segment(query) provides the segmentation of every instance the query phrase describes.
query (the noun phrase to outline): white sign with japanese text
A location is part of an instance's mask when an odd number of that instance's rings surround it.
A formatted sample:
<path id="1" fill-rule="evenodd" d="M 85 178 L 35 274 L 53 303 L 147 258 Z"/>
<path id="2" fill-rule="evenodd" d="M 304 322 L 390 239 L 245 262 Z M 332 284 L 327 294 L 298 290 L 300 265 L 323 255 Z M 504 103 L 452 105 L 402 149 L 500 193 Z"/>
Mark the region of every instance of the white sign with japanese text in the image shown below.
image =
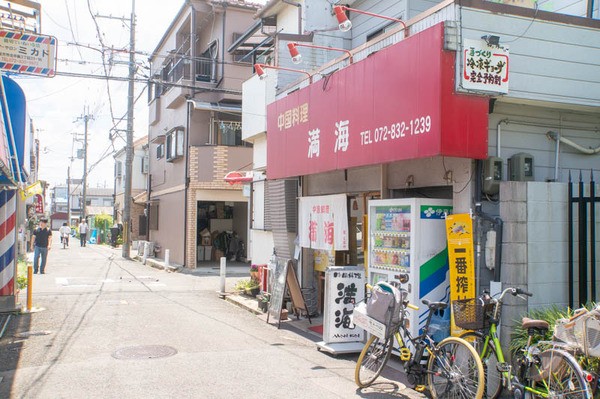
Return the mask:
<path id="1" fill-rule="evenodd" d="M 51 36 L 38 35 L 23 33 L 12 31 L 0 30 L 0 69 L 11 72 L 42 76 L 54 77 L 56 73 L 56 57 L 57 39 Z"/>
<path id="2" fill-rule="evenodd" d="M 364 298 L 364 291 L 365 277 L 364 268 L 353 266 L 340 266 L 338 267 L 329 267 L 325 274 L 325 302 L 323 320 L 323 339 L 325 343 L 360 342 L 364 340 L 364 330 L 353 323 L 352 318 L 355 304 L 362 302 Z"/>
<path id="3" fill-rule="evenodd" d="M 301 197 L 299 203 L 299 213 L 300 217 L 299 232 L 300 247 L 324 250 L 348 250 L 348 231 L 347 198 L 345 194 L 339 194 L 337 195 L 305 197 Z"/>
<path id="4" fill-rule="evenodd" d="M 497 46 L 489 45 L 482 39 L 477 40 L 469 39 L 463 39 L 463 58 L 462 87 L 469 90 L 507 94 L 509 89 L 509 49 L 505 46 Z"/>

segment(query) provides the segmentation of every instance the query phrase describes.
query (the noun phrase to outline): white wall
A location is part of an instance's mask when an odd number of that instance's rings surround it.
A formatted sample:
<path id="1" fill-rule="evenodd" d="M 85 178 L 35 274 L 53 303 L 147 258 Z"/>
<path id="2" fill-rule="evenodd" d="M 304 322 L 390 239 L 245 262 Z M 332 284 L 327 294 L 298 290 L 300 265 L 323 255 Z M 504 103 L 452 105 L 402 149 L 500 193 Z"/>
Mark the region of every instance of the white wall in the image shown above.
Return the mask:
<path id="1" fill-rule="evenodd" d="M 489 155 L 496 156 L 497 152 L 498 122 L 505 121 L 500 125 L 501 157 L 504 162 L 503 176 L 505 180 L 507 175 L 507 160 L 516 153 L 523 152 L 530 153 L 534 158 L 534 176 L 536 181 L 554 180 L 555 166 L 556 142 L 545 135 L 549 131 L 560 132 L 563 136 L 586 148 L 596 148 L 600 146 L 600 114 L 577 112 L 573 111 L 497 102 L 489 119 Z M 580 170 L 589 170 L 592 166 L 600 176 L 600 154 L 592 155 L 585 155 L 564 144 L 560 144 L 558 181 L 567 182 L 569 171 L 575 174 Z"/>
<path id="2" fill-rule="evenodd" d="M 463 38 L 478 39 L 487 34 L 500 35 L 500 43 L 508 45 L 510 50 L 510 76 L 508 97 L 521 100 L 546 101 L 560 103 L 600 107 L 600 62 L 600 30 L 592 28 L 542 20 L 519 16 L 493 13 L 485 10 L 462 8 L 461 14 L 462 32 Z"/>

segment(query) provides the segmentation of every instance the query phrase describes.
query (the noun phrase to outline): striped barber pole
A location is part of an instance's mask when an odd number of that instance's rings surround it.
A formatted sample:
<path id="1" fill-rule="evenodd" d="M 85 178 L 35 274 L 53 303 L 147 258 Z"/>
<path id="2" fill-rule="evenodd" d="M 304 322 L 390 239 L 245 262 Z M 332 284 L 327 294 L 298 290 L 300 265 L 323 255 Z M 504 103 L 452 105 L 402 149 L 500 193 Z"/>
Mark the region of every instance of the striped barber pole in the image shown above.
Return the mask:
<path id="1" fill-rule="evenodd" d="M 16 190 L 5 190 L 0 192 L 0 296 L 14 296 L 15 262 L 15 232 L 16 210 Z"/>

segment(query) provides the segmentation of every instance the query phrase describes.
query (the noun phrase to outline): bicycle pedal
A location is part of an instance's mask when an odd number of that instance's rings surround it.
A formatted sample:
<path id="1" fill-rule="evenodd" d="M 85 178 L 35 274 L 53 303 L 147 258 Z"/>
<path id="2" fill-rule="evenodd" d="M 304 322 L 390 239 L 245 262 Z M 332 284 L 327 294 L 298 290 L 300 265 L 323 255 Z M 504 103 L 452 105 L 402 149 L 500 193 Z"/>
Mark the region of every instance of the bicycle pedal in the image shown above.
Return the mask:
<path id="1" fill-rule="evenodd" d="M 423 385 L 419 385 L 415 386 L 414 390 L 421 393 L 425 391 L 426 387 Z"/>
<path id="2" fill-rule="evenodd" d="M 512 367 L 511 366 L 509 363 L 503 362 L 505 363 L 498 363 L 496 366 L 498 372 L 510 372 Z"/>
<path id="3" fill-rule="evenodd" d="M 400 360 L 405 362 L 410 360 L 411 356 L 410 348 L 404 347 L 400 349 Z"/>

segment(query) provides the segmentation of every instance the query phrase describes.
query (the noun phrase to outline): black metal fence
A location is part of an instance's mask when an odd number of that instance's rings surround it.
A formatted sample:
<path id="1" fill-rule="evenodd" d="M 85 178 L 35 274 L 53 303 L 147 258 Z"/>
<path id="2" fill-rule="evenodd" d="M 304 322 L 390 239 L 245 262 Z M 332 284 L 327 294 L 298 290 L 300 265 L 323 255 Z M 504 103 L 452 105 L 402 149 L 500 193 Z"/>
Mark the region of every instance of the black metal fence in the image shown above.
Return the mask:
<path id="1" fill-rule="evenodd" d="M 600 203 L 600 197 L 596 197 L 594 177 L 592 169 L 589 183 L 583 183 L 583 172 L 579 172 L 578 194 L 574 194 L 574 183 L 569 172 L 568 195 L 568 256 L 569 302 L 569 308 L 579 307 L 591 301 L 598 301 L 596 281 L 596 205 Z M 578 297 L 575 299 L 575 244 L 578 249 L 577 264 L 578 286 Z M 574 230 L 576 226 L 578 232 L 577 243 L 575 243 Z M 587 184 L 589 188 L 589 195 L 585 196 Z M 577 219 L 574 218 L 574 209 L 577 213 Z"/>

